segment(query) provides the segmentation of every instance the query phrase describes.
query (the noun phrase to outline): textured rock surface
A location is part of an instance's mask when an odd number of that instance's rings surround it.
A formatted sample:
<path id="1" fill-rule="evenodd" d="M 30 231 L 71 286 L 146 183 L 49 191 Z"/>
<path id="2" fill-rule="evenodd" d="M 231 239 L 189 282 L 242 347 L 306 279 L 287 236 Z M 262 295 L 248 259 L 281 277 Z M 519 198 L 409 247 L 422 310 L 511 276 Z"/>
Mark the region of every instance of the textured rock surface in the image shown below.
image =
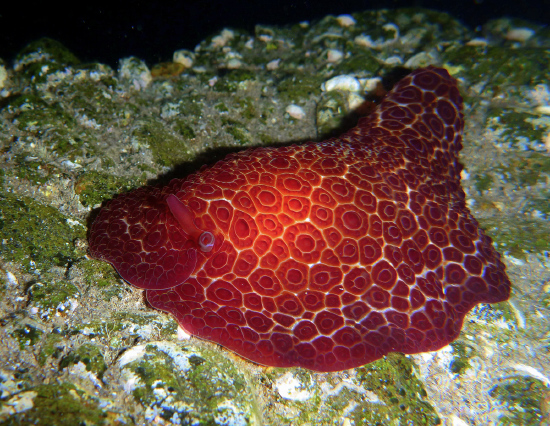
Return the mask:
<path id="1" fill-rule="evenodd" d="M 335 424 L 388 423 L 445 424 L 531 424 L 548 419 L 549 324 L 550 300 L 548 155 L 550 38 L 547 30 L 525 22 L 498 20 L 484 26 L 482 39 L 447 15 L 421 10 L 367 12 L 353 16 L 355 21 L 328 17 L 319 22 L 284 28 L 257 27 L 255 34 L 227 31 L 200 44 L 195 52 L 186 54 L 193 66 L 148 67 L 136 57 L 122 60 L 118 72 L 102 64 L 84 64 L 56 42 L 42 39 L 24 49 L 14 64 L 0 64 L 0 115 L 0 320 L 0 420 L 6 423 L 73 424 L 86 421 L 91 424 Z M 236 357 L 215 345 L 195 339 L 179 341 L 176 321 L 145 305 L 141 292 L 123 284 L 109 265 L 86 258 L 86 234 L 90 212 L 115 194 L 148 183 L 168 183 L 243 147 L 324 139 L 356 124 L 350 110 L 361 96 L 354 82 L 330 91 L 322 84 L 342 74 L 354 77 L 365 88 L 400 63 L 413 68 L 433 64 L 447 68 L 459 81 L 465 104 L 466 130 L 461 160 L 465 167 L 463 182 L 469 207 L 503 254 L 513 286 L 512 302 L 493 306 L 481 305 L 466 317 L 464 331 L 456 342 L 440 351 L 408 357 L 396 353 L 369 365 L 340 373 L 317 374 L 298 369 L 266 369 Z M 506 38 L 511 29 L 531 27 L 534 35 L 524 42 Z M 286 112 L 290 105 L 299 106 L 305 115 L 297 119 Z"/>

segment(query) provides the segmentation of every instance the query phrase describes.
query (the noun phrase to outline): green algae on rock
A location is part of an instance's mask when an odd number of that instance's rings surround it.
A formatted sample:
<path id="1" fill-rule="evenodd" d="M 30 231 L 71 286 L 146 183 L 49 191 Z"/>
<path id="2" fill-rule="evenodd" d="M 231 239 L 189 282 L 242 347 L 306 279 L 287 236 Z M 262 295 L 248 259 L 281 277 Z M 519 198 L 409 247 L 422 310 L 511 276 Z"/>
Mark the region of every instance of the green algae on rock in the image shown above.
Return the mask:
<path id="1" fill-rule="evenodd" d="M 140 177 L 121 177 L 96 171 L 82 173 L 76 180 L 74 190 L 83 206 L 88 206 L 92 207 L 100 203 L 104 200 L 113 196 L 121 192 L 127 191 L 142 185 L 146 180 L 143 172 Z"/>
<path id="2" fill-rule="evenodd" d="M 256 397 L 245 374 L 239 370 L 233 362 L 222 354 L 205 348 L 188 348 L 169 342 L 153 342 L 143 345 L 135 346 L 124 354 L 118 361 L 124 386 L 146 409 L 144 414 L 146 421 L 151 422 L 158 417 L 176 424 L 233 424 L 238 425 L 261 424 Z"/>
<path id="3" fill-rule="evenodd" d="M 496 385 L 491 391 L 491 396 L 495 397 L 508 407 L 509 413 L 500 418 L 500 423 L 505 426 L 520 425 L 544 425 L 544 417 L 548 417 L 543 415 L 541 401 L 550 397 L 550 393 L 548 390 L 548 384 L 534 378 L 527 376 L 514 376 L 509 378 L 505 381 Z"/>
<path id="4" fill-rule="evenodd" d="M 0 253 L 6 260 L 18 262 L 28 271 L 50 267 L 55 265 L 62 266 L 82 258 L 85 254 L 76 244 L 77 239 L 85 239 L 85 229 L 83 225 L 64 215 L 52 207 L 43 205 L 27 197 L 19 197 L 6 193 L 0 193 Z"/>
<path id="5" fill-rule="evenodd" d="M 274 389 L 279 397 L 277 403 L 272 405 L 270 410 L 264 412 L 264 418 L 267 424 L 332 424 L 333 419 L 340 419 L 346 424 L 400 424 L 405 421 L 421 425 L 440 425 L 440 419 L 434 407 L 430 404 L 427 393 L 421 380 L 417 377 L 418 373 L 412 360 L 402 354 L 392 354 L 385 358 L 362 367 L 347 371 L 343 376 L 331 375 L 320 375 L 303 369 L 270 369 L 266 374 L 268 389 Z"/>
<path id="6" fill-rule="evenodd" d="M 53 280 L 49 282 L 37 282 L 30 285 L 28 292 L 31 300 L 34 305 L 44 309 L 55 308 L 66 301 L 69 298 L 77 296 L 79 292 L 75 285 L 69 282 Z"/>
<path id="7" fill-rule="evenodd" d="M 96 346 L 90 343 L 86 343 L 78 347 L 77 351 L 71 351 L 60 360 L 59 364 L 59 368 L 62 369 L 81 362 L 85 365 L 87 371 L 92 371 L 100 380 L 107 368 L 102 351 Z"/>
<path id="8" fill-rule="evenodd" d="M 101 401 L 70 383 L 65 382 L 57 384 L 45 384 L 30 388 L 19 394 L 13 395 L 7 402 L 0 414 L 0 421 L 7 426 L 25 424 L 32 424 L 40 426 L 58 425 L 63 426 L 73 426 L 79 424 L 105 425 L 110 424 L 127 424 L 131 418 L 102 407 Z M 11 411 L 5 407 L 13 407 Z M 25 408 L 18 412 L 17 408 Z"/>
<path id="9" fill-rule="evenodd" d="M 48 38 L 42 38 L 38 40 L 30 43 L 20 51 L 16 58 L 15 64 L 14 68 L 33 83 L 42 83 L 46 81 L 48 76 L 57 72 L 63 71 L 66 66 L 77 66 L 80 62 L 77 57 L 58 41 Z"/>

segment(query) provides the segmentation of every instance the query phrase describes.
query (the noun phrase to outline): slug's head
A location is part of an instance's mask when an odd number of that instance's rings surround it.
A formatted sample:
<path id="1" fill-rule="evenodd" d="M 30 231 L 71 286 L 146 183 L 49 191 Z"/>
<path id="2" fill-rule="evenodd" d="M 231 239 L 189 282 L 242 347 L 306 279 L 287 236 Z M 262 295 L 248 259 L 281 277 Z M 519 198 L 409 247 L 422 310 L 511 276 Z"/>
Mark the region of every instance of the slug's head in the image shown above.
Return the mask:
<path id="1" fill-rule="evenodd" d="M 206 254 L 212 251 L 215 241 L 214 235 L 207 231 L 202 231 L 195 226 L 192 213 L 175 195 L 163 195 L 160 189 L 152 187 L 143 187 L 129 193 L 121 195 L 107 203 L 101 210 L 91 226 L 89 240 L 89 252 L 92 257 L 106 261 L 112 264 L 124 280 L 139 288 L 153 290 L 161 290 L 171 288 L 185 282 L 194 271 L 201 253 Z"/>
<path id="2" fill-rule="evenodd" d="M 192 212 L 174 195 L 172 193 L 167 197 L 166 202 L 172 215 L 176 219 L 179 224 L 181 233 L 182 232 L 195 242 L 201 252 L 207 253 L 211 251 L 214 246 L 215 238 L 211 232 L 199 230 L 194 223 Z"/>

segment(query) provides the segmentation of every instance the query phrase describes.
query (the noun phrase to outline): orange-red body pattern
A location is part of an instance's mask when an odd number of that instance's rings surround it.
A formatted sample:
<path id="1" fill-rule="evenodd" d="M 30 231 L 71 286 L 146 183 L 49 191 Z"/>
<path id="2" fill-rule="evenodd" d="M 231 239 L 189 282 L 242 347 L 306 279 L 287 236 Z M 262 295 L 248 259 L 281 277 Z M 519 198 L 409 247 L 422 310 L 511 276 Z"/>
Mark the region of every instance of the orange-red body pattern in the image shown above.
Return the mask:
<path id="1" fill-rule="evenodd" d="M 174 180 L 166 188 L 144 187 L 111 200 L 102 208 L 90 231 L 90 255 L 111 262 L 126 281 L 146 290 L 147 299 L 153 307 L 171 313 L 188 333 L 218 343 L 257 363 L 282 367 L 299 366 L 318 371 L 333 371 L 356 367 L 375 360 L 392 351 L 410 353 L 437 350 L 458 337 L 465 314 L 477 304 L 503 301 L 509 297 L 510 284 L 499 256 L 465 205 L 465 195 L 460 185 L 461 166 L 458 161 L 463 127 L 462 102 L 454 79 L 445 70 L 431 67 L 416 71 L 400 81 L 371 115 L 360 120 L 358 126 L 340 137 L 317 143 L 249 150 L 235 154 L 187 178 Z"/>

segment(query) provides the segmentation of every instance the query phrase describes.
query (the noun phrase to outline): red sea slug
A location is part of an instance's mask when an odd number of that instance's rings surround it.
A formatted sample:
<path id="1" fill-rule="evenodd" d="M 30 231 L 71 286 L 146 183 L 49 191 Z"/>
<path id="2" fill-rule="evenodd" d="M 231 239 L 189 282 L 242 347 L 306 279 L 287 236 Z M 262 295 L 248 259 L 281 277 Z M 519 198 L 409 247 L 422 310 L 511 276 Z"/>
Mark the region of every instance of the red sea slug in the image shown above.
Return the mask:
<path id="1" fill-rule="evenodd" d="M 299 366 L 318 371 L 335 371 L 363 365 L 394 351 L 410 354 L 439 349 L 458 337 L 465 314 L 477 304 L 504 301 L 509 297 L 510 283 L 499 255 L 465 205 L 465 195 L 459 183 L 462 167 L 458 161 L 463 128 L 462 101 L 455 81 L 443 68 L 418 69 L 398 83 L 376 110 L 344 135 L 322 142 L 275 148 L 252 149 L 237 153 L 185 179 L 174 179 L 164 188 L 147 186 L 118 196 L 104 205 L 91 227 L 89 245 L 92 257 L 110 262 L 127 282 L 145 290 L 150 305 L 173 315 L 187 333 L 216 342 L 259 364 L 282 367 Z"/>

